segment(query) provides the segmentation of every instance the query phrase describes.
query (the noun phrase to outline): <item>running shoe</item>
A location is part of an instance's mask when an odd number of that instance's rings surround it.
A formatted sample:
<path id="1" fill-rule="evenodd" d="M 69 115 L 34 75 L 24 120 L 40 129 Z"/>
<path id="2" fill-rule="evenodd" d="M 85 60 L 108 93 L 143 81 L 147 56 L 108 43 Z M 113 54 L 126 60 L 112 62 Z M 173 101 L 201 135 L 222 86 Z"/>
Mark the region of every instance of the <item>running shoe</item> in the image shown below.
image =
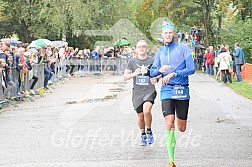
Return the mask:
<path id="1" fill-rule="evenodd" d="M 147 131 L 147 141 L 146 139 L 147 144 L 151 144 L 155 141 L 154 140 L 153 136 L 152 131 Z"/>
<path id="2" fill-rule="evenodd" d="M 45 89 L 45 93 L 52 93 L 52 89 L 51 91 L 48 87 L 46 88 Z"/>
<path id="3" fill-rule="evenodd" d="M 25 93 L 24 95 L 24 92 L 19 92 L 17 95 L 17 97 L 24 97 Z"/>
<path id="4" fill-rule="evenodd" d="M 140 146 L 146 146 L 147 144 L 146 139 L 147 141 L 147 139 L 146 135 L 142 135 L 140 141 Z"/>
<path id="5" fill-rule="evenodd" d="M 34 90 L 31 89 L 30 92 L 31 95 L 35 95 L 36 94 Z"/>
<path id="6" fill-rule="evenodd" d="M 173 163 L 175 162 L 170 162 L 168 167 L 175 167 L 177 166 Z"/>
<path id="7" fill-rule="evenodd" d="M 52 85 L 53 83 L 50 79 L 48 82 L 48 85 Z"/>

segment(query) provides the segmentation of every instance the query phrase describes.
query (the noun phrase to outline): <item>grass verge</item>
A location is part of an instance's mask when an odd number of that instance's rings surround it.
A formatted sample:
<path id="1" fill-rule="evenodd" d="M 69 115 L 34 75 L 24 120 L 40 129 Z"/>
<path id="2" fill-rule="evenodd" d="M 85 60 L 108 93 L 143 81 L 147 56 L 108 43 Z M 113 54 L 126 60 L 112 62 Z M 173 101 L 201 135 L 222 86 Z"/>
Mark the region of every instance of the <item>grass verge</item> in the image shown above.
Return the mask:
<path id="1" fill-rule="evenodd" d="M 237 93 L 247 98 L 252 100 L 252 83 L 246 82 L 248 81 L 236 82 L 236 80 L 234 77 L 233 80 L 232 84 L 228 83 L 227 84 L 228 87 L 232 89 Z M 196 73 L 202 73 L 202 71 L 198 70 L 197 69 Z M 209 76 L 215 79 L 217 77 L 215 76 L 211 76 L 211 75 Z"/>
<path id="2" fill-rule="evenodd" d="M 234 79 L 232 84 L 229 84 L 228 82 L 227 86 L 234 90 L 237 93 L 252 100 L 252 84 L 246 81 L 240 82 L 235 82 Z"/>

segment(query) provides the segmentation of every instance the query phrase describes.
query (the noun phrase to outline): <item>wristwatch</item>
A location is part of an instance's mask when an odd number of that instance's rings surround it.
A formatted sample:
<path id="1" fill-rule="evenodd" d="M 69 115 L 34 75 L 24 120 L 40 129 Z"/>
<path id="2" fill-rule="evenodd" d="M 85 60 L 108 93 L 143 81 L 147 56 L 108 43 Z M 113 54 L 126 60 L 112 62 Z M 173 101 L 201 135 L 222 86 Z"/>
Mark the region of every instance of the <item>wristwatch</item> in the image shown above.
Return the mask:
<path id="1" fill-rule="evenodd" d="M 176 71 L 174 76 L 176 77 L 177 75 Z"/>

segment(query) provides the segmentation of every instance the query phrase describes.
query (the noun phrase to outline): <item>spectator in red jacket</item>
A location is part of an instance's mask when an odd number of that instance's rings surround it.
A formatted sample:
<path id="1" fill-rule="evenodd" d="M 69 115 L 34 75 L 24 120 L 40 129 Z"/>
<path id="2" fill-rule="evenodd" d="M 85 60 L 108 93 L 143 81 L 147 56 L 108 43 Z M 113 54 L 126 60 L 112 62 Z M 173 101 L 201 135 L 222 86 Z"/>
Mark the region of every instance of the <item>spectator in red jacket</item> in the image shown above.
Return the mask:
<path id="1" fill-rule="evenodd" d="M 208 47 L 206 54 L 206 74 L 213 75 L 214 73 L 213 67 L 214 63 L 214 56 L 212 52 L 211 52 L 209 48 Z"/>

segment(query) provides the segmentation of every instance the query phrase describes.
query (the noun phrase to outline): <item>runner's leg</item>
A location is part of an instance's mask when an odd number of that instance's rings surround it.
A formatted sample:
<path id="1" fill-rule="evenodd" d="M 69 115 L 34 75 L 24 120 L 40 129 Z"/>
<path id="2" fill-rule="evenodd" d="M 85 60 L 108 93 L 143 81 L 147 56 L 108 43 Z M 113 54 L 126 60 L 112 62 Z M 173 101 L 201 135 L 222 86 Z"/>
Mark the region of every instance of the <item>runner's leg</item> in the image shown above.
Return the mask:
<path id="1" fill-rule="evenodd" d="M 177 121 L 176 119 L 177 123 L 177 126 L 179 130 L 179 131 L 184 132 L 186 130 L 187 122 L 188 113 L 189 105 L 189 100 L 177 100 L 176 103 L 176 107 Z"/>
<path id="2" fill-rule="evenodd" d="M 145 102 L 143 105 L 144 116 L 145 124 L 147 129 L 146 132 L 147 140 L 147 144 L 152 144 L 154 141 L 153 134 L 151 129 L 152 117 L 151 111 L 152 107 L 152 102 Z"/>
<path id="3" fill-rule="evenodd" d="M 143 112 L 139 112 L 138 114 L 137 112 L 138 118 L 138 125 L 141 132 L 141 133 L 145 133 L 145 127 L 144 114 Z"/>
<path id="4" fill-rule="evenodd" d="M 148 129 L 151 129 L 152 117 L 151 111 L 152 107 L 152 103 L 150 102 L 145 102 L 143 105 L 144 120 L 145 124 Z"/>
<path id="5" fill-rule="evenodd" d="M 162 100 L 162 108 L 163 116 L 165 117 L 166 125 L 166 141 L 169 158 L 170 163 L 173 163 L 174 161 L 174 156 L 176 141 L 175 135 L 174 133 L 175 127 L 174 123 L 175 119 L 175 101 L 173 100 Z"/>
<path id="6" fill-rule="evenodd" d="M 174 162 L 174 155 L 176 142 L 175 133 L 174 135 L 175 127 L 174 123 L 175 117 L 175 115 L 169 115 L 165 117 L 166 125 L 166 142 L 168 151 L 169 159 L 169 163 Z"/>

